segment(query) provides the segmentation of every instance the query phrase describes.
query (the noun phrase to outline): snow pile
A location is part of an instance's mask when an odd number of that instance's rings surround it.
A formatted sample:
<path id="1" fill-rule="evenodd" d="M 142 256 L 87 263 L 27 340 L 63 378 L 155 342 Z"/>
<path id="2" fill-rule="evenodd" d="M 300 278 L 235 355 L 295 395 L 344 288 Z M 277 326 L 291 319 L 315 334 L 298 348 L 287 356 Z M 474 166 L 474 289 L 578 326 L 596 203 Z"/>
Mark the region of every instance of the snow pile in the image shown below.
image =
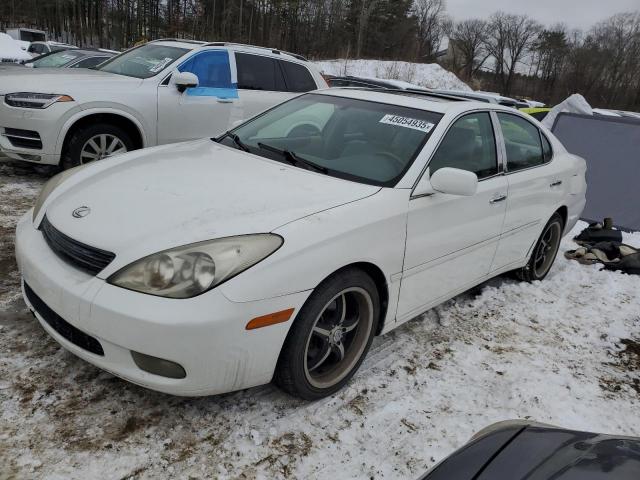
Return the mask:
<path id="1" fill-rule="evenodd" d="M 550 129 L 553 127 L 556 117 L 561 113 L 572 113 L 589 115 L 593 115 L 593 109 L 584 97 L 579 94 L 573 94 L 566 99 L 552 108 L 542 121 L 543 125 Z"/>
<path id="2" fill-rule="evenodd" d="M 0 61 L 9 61 L 14 62 L 24 60 L 30 60 L 31 56 L 21 48 L 19 44 L 12 38 L 8 35 L 4 33 L 0 33 Z"/>
<path id="3" fill-rule="evenodd" d="M 436 64 L 426 64 L 397 61 L 365 60 L 355 60 L 338 59 L 314 62 L 324 74 L 340 76 L 350 75 L 359 77 L 398 80 L 410 84 L 433 89 L 443 89 L 467 91 L 472 90 L 455 75 Z"/>

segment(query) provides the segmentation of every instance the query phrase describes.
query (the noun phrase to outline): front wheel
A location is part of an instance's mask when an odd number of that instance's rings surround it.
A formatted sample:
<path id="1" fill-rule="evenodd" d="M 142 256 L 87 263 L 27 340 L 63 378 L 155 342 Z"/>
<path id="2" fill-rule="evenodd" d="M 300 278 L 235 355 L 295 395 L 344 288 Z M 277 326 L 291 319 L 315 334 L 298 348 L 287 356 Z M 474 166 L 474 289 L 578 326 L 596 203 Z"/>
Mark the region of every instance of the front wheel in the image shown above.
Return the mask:
<path id="1" fill-rule="evenodd" d="M 564 228 L 564 223 L 562 217 L 557 213 L 554 214 L 544 228 L 541 235 L 533 249 L 532 254 L 526 266 L 515 273 L 522 280 L 529 282 L 544 279 L 550 270 L 558 252 Z"/>
<path id="2" fill-rule="evenodd" d="M 355 373 L 364 359 L 375 334 L 380 312 L 379 297 L 375 284 L 367 274 L 357 269 L 351 269 L 340 272 L 321 283 L 312 294 L 298 314 L 285 342 L 276 368 L 275 382 L 283 389 L 289 393 L 307 400 L 315 400 L 332 394 L 344 386 Z"/>
<path id="3" fill-rule="evenodd" d="M 73 133 L 68 143 L 62 162 L 62 168 L 66 169 L 102 159 L 110 156 L 114 156 L 134 149 L 134 143 L 128 133 L 121 128 L 117 126 L 105 123 L 99 123 L 82 128 Z"/>

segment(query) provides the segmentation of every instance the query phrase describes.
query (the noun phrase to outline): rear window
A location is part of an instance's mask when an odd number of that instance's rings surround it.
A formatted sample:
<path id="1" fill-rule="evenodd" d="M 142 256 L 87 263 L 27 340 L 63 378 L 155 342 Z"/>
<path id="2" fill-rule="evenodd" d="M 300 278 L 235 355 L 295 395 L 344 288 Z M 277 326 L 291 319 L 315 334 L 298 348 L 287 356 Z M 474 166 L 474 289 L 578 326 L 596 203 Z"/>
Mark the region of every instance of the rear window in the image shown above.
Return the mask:
<path id="1" fill-rule="evenodd" d="M 285 73 L 288 90 L 292 92 L 305 92 L 317 89 L 317 87 L 309 71 L 306 67 L 295 63 L 284 61 L 279 61 Z"/>
<path id="2" fill-rule="evenodd" d="M 270 57 L 241 53 L 235 53 L 239 89 L 254 90 L 277 91 L 286 91 L 284 79 L 280 68 L 277 61 Z"/>
<path id="3" fill-rule="evenodd" d="M 542 165 L 545 161 L 543 154 L 541 139 L 541 135 L 538 128 L 525 119 L 515 115 L 498 113 L 498 117 L 505 143 L 507 158 L 507 170 L 510 172 Z"/>

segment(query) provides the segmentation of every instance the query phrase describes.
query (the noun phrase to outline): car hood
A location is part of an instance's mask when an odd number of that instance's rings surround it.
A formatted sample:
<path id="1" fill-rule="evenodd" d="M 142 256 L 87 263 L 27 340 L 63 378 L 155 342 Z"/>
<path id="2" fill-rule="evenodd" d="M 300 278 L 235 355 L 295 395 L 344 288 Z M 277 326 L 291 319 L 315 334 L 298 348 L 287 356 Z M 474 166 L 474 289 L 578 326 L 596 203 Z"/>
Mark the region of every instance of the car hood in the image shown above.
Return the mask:
<path id="1" fill-rule="evenodd" d="M 133 88 L 141 84 L 141 79 L 94 70 L 86 69 L 51 68 L 10 68 L 1 70 L 0 77 L 0 95 L 18 92 L 29 92 L 59 94 L 64 94 L 74 96 L 75 91 L 86 92 L 89 87 L 94 92 L 101 91 L 99 89 L 114 86 L 122 86 Z"/>
<path id="2" fill-rule="evenodd" d="M 361 184 L 305 170 L 234 149 L 206 139 L 138 151 L 98 162 L 76 173 L 57 188 L 45 205 L 46 216 L 53 226 L 71 238 L 86 244 L 116 253 L 118 263 L 126 263 L 158 251 L 195 242 L 235 235 L 269 232 L 285 224 L 320 211 L 363 198 L 379 191 L 379 187 Z M 71 215 L 78 207 L 89 207 L 90 213 L 81 219 Z"/>

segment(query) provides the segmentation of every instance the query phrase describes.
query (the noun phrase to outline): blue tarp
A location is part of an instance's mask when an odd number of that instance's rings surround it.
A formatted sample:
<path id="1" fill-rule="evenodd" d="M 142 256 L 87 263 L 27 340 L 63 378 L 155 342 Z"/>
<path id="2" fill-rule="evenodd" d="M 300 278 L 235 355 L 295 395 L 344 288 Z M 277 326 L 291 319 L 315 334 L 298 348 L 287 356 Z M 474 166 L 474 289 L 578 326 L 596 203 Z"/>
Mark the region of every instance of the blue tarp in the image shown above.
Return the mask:
<path id="1" fill-rule="evenodd" d="M 221 98 L 238 98 L 238 94 L 237 83 L 232 82 L 229 54 L 228 50 L 207 50 L 199 53 L 193 56 L 177 68 L 181 72 L 190 72 L 195 74 L 199 80 L 199 85 L 195 88 L 191 88 L 186 91 L 187 95 L 194 96 L 211 96 Z"/>

